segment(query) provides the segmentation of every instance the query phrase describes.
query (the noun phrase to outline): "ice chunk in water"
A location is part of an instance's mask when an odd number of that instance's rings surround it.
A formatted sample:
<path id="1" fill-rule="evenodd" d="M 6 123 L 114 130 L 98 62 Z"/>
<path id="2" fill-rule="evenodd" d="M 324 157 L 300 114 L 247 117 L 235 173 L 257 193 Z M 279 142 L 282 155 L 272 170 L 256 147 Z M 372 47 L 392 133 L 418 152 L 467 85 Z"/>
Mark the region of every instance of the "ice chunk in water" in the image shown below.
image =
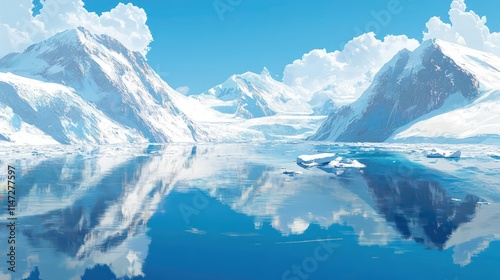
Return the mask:
<path id="1" fill-rule="evenodd" d="M 461 151 L 459 150 L 457 150 L 453 152 L 440 150 L 438 149 L 433 149 L 427 154 L 427 158 L 460 158 L 461 156 Z"/>
<path id="2" fill-rule="evenodd" d="M 335 159 L 336 155 L 337 154 L 331 153 L 320 153 L 322 154 L 308 155 L 302 155 L 298 156 L 297 160 L 297 164 L 298 164 L 305 167 L 309 167 L 325 165 L 329 163 Z"/>

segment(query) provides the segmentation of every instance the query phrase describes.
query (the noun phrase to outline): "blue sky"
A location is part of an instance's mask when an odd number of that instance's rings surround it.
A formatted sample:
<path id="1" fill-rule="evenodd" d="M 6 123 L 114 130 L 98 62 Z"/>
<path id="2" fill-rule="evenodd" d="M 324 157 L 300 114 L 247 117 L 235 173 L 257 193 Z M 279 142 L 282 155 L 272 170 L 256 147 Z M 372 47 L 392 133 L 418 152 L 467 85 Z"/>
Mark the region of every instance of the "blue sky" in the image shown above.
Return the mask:
<path id="1" fill-rule="evenodd" d="M 148 17 L 147 23 L 154 38 L 150 45 L 151 49 L 147 56 L 150 64 L 172 87 L 189 86 L 191 93 L 198 93 L 222 82 L 233 74 L 247 71 L 260 72 L 264 65 L 280 80 L 284 67 L 311 50 L 324 48 L 330 51 L 341 49 L 347 41 L 365 31 L 376 31 L 377 37 L 381 39 L 388 34 L 405 34 L 409 37 L 421 40 L 426 22 L 433 16 L 439 16 L 444 22 L 448 22 L 448 13 L 451 0 L 387 0 L 367 1 L 362 0 L 342 1 L 320 0 L 165 0 L 133 0 L 133 4 L 144 9 Z M 500 1 L 487 1 L 467 0 L 467 7 L 481 16 L 486 14 L 490 31 L 500 31 L 500 17 L 496 17 L 494 11 L 500 11 Z M 84 0 L 86 9 L 99 14 L 116 6 L 121 1 L 111 0 Z M 390 20 L 377 23 L 377 12 L 390 10 L 391 1 L 398 12 L 391 14 Z M 231 10 L 224 11 L 223 4 L 231 5 Z M 222 9 L 217 12 L 215 4 Z"/>

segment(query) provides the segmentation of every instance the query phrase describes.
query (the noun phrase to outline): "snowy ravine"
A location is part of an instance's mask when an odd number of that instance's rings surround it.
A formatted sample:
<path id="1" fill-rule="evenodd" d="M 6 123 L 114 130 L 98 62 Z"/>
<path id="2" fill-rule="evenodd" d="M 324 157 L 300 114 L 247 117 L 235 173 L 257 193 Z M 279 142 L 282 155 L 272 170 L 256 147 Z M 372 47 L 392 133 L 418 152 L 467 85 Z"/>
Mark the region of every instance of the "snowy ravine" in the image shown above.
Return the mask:
<path id="1" fill-rule="evenodd" d="M 403 50 L 384 66 L 376 76 L 372 84 L 357 101 L 332 113 L 317 132 L 308 140 L 351 141 L 365 141 L 380 142 L 384 141 L 411 142 L 454 142 L 475 143 L 498 142 L 500 134 L 500 66 L 500 58 L 496 56 L 439 40 L 428 40 L 413 52 Z"/>
<path id="2" fill-rule="evenodd" d="M 263 133 L 242 128 L 234 124 L 233 120 L 203 105 L 195 99 L 183 95 L 174 90 L 153 71 L 141 54 L 129 51 L 120 42 L 106 35 L 96 35 L 83 28 L 77 28 L 59 33 L 47 40 L 31 46 L 22 53 L 12 53 L 0 60 L 0 126 L 2 130 L 0 136 L 1 142 L 40 144 L 61 143 L 65 144 L 86 143 L 154 142 L 235 141 L 243 139 L 263 139 Z"/>

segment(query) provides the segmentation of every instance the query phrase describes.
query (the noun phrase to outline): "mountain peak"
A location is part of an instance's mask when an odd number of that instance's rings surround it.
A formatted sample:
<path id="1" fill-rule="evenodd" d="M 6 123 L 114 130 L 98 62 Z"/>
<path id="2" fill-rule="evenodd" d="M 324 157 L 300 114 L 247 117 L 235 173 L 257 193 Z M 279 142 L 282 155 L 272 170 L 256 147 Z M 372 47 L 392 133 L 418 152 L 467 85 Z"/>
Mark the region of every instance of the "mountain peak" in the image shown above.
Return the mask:
<path id="1" fill-rule="evenodd" d="M 92 37 L 93 35 L 89 30 L 81 26 L 76 28 L 68 29 L 66 30 L 58 33 L 54 36 L 52 38 L 71 37 L 80 37 L 78 38 L 85 37 Z"/>
<path id="2" fill-rule="evenodd" d="M 84 46 L 88 41 L 96 39 L 103 35 L 94 35 L 88 30 L 83 27 L 76 27 L 78 28 L 69 29 L 58 33 L 44 41 L 35 44 L 29 47 L 25 52 L 28 52 L 34 50 L 39 50 L 45 47 L 57 45 L 61 46 L 63 45 Z"/>
<path id="3" fill-rule="evenodd" d="M 0 70 L 34 78 L 41 78 L 46 81 L 66 84 L 69 81 L 75 89 L 82 89 L 82 85 L 78 83 L 91 72 L 94 72 L 94 77 L 102 76 L 96 72 L 104 72 L 105 75 L 114 79 L 119 80 L 120 69 L 130 68 L 132 65 L 139 64 L 138 69 L 147 69 L 145 59 L 140 53 L 130 51 L 122 44 L 117 40 L 107 35 L 95 34 L 83 27 L 79 27 L 63 31 L 41 42 L 32 45 L 23 52 L 10 54 L 0 60 Z M 103 84 L 100 82 L 96 81 L 96 87 Z"/>
<path id="4" fill-rule="evenodd" d="M 76 49 L 81 48 L 87 51 L 95 52 L 96 49 L 104 50 L 102 48 L 116 51 L 120 53 L 129 52 L 127 48 L 117 40 L 107 35 L 94 33 L 81 26 L 76 28 L 66 30 L 61 32 L 46 40 L 31 46 L 25 52 L 31 51 L 35 49 L 41 50 L 46 49 L 54 49 L 62 47 L 65 48 L 69 46 Z"/>
<path id="5" fill-rule="evenodd" d="M 271 77 L 270 71 L 265 67 L 264 66 L 263 70 L 262 70 L 260 75 L 263 76 L 267 76 Z"/>
<path id="6" fill-rule="evenodd" d="M 423 53 L 430 49 L 438 49 L 442 51 L 442 47 L 446 47 L 445 46 L 450 44 L 455 45 L 456 44 L 441 40 L 442 39 L 440 39 L 434 38 L 423 41 L 419 47 L 412 52 L 411 53 L 415 54 L 419 53 Z M 464 46 L 457 45 L 458 46 L 462 48 L 467 48 Z"/>
<path id="7" fill-rule="evenodd" d="M 101 35 L 93 33 L 83 27 L 79 27 L 60 32 L 48 39 L 28 47 L 23 53 L 14 53 L 0 59 L 0 71 L 14 73 L 21 76 L 28 77 L 48 82 L 58 83 L 72 87 L 85 99 L 95 102 L 106 97 L 111 93 L 117 94 L 126 92 L 128 87 L 123 84 L 123 76 L 127 73 L 132 76 L 138 75 L 137 80 L 143 81 L 148 85 L 146 77 L 154 76 L 153 71 L 147 64 L 143 56 L 139 53 L 130 51 L 117 40 L 107 35 Z M 160 89 L 161 80 L 149 79 L 156 82 L 154 88 Z M 118 94 L 114 99 L 121 99 Z M 154 86 L 149 85 L 145 88 Z"/>

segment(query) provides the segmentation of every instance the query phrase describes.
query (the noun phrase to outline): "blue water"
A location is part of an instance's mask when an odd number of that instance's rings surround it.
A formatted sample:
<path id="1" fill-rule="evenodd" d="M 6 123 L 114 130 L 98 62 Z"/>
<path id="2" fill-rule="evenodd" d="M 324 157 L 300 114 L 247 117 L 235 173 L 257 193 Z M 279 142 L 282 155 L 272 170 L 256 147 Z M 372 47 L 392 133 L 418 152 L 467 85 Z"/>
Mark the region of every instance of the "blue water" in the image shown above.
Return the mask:
<path id="1" fill-rule="evenodd" d="M 426 158 L 421 147 L 362 147 L 354 145 L 278 144 L 236 144 L 232 145 L 160 145 L 115 147 L 33 148 L 6 153 L 0 162 L 2 168 L 12 164 L 17 169 L 16 186 L 16 273 L 7 270 L 7 211 L 0 212 L 0 252 L 1 264 L 0 279 L 340 279 L 500 279 L 500 176 L 500 161 L 480 150 L 463 151 L 464 158 L 456 160 Z M 365 168 L 302 168 L 294 162 L 299 154 L 336 153 L 342 157 L 358 160 Z M 7 202 L 4 196 L 0 202 L 6 208 Z M 301 171 L 287 176 L 286 171 Z"/>

